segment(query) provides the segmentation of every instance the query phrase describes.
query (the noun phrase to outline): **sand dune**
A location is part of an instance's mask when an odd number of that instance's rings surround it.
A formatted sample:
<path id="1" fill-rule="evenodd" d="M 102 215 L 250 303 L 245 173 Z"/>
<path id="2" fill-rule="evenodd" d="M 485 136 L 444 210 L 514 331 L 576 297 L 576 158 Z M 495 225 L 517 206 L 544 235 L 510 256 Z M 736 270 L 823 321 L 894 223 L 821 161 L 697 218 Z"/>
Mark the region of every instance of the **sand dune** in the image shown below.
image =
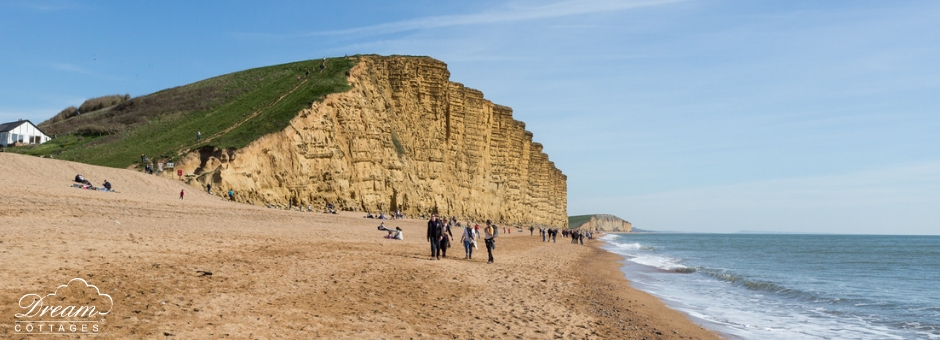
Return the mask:
<path id="1" fill-rule="evenodd" d="M 548 244 L 525 232 L 500 235 L 495 264 L 487 265 L 482 244 L 473 260 L 464 260 L 461 246 L 450 248 L 448 260 L 428 261 L 429 247 L 424 239 L 425 221 L 409 219 L 385 222 L 404 229 L 405 241 L 384 240 L 375 220 L 362 218 L 362 213 L 346 212 L 336 215 L 277 210 L 229 202 L 178 182 L 130 171 L 0 152 L 0 184 L 4 190 L 0 204 L 0 338 L 28 338 L 14 329 L 17 302 L 24 294 L 50 291 L 74 278 L 82 278 L 112 296 L 114 306 L 94 338 L 247 338 L 406 339 L 410 338 L 453 339 L 519 338 L 524 339 L 707 339 L 718 338 L 646 294 L 632 289 L 619 271 L 619 257 L 598 249 L 596 240 L 586 247 L 563 242 Z M 98 184 L 108 179 L 118 193 L 99 192 L 68 187 L 77 172 Z M 180 189 L 187 192 L 184 200 L 179 200 Z"/>

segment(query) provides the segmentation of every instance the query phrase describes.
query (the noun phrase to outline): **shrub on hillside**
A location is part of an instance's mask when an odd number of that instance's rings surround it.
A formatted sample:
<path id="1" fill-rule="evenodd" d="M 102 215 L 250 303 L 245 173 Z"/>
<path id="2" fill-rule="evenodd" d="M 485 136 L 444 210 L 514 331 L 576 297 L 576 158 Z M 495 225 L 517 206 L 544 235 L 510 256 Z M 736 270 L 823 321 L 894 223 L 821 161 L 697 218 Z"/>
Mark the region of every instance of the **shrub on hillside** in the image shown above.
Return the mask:
<path id="1" fill-rule="evenodd" d="M 51 118 L 37 125 L 41 127 L 51 124 L 59 122 L 77 115 L 79 111 L 75 106 L 70 106 L 61 111 L 57 114 Z"/>
<path id="2" fill-rule="evenodd" d="M 80 106 L 78 110 L 83 113 L 86 113 L 117 105 L 130 99 L 129 93 L 124 95 L 112 95 L 93 98 L 87 100 Z"/>
<path id="3" fill-rule="evenodd" d="M 81 136 L 98 136 L 109 135 L 117 133 L 121 131 L 121 126 L 109 125 L 86 124 L 81 126 L 74 130 L 74 134 Z"/>

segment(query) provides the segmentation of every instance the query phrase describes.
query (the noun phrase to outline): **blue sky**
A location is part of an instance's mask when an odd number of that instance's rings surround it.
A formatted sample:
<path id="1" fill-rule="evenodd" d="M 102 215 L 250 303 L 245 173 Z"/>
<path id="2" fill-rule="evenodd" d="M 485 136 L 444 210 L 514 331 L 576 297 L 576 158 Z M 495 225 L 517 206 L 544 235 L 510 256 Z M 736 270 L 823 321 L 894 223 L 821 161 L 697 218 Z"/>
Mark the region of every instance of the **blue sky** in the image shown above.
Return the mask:
<path id="1" fill-rule="evenodd" d="M 510 106 L 568 178 L 568 214 L 612 213 L 643 229 L 705 232 L 770 231 L 881 234 L 940 234 L 940 33 L 940 1 L 856 1 L 347 1 L 339 2 L 277 1 L 265 6 L 253 1 L 178 2 L 74 1 L 9 1 L 0 3 L 0 122 L 24 118 L 39 123 L 66 107 L 100 95 L 128 93 L 137 96 L 239 70 L 288 62 L 357 53 L 427 55 L 448 63 L 452 80 L 480 90 L 494 103 Z"/>

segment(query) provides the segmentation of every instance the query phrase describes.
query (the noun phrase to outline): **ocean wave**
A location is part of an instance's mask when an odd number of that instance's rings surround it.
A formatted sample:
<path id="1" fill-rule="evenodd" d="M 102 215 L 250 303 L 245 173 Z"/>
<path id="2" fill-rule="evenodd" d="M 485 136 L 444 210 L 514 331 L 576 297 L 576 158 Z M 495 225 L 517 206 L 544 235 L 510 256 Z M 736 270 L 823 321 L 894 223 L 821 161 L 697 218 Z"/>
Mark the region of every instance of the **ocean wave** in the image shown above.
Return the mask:
<path id="1" fill-rule="evenodd" d="M 664 270 L 682 272 L 690 268 L 680 263 L 681 259 L 651 255 L 639 255 L 629 259 L 629 261 L 639 264 Z"/>
<path id="2" fill-rule="evenodd" d="M 616 247 L 621 249 L 636 250 L 652 251 L 656 250 L 653 247 L 640 244 L 641 243 L 612 243 L 612 245 Z"/>
<path id="3" fill-rule="evenodd" d="M 751 291 L 772 293 L 777 296 L 813 304 L 819 306 L 826 305 L 833 306 L 851 306 L 857 308 L 891 309 L 900 307 L 897 303 L 863 298 L 851 298 L 802 290 L 788 287 L 779 283 L 761 280 L 757 280 L 747 276 L 736 274 L 725 269 L 705 268 L 696 268 L 695 272 Z M 831 315 L 838 315 L 848 311 L 837 307 L 836 309 L 824 308 L 821 311 Z"/>
<path id="4" fill-rule="evenodd" d="M 769 292 L 784 295 L 790 297 L 818 298 L 813 294 L 808 292 L 804 292 L 789 288 L 773 282 L 752 279 L 723 269 L 701 268 L 697 272 L 709 276 L 721 281 L 745 288 L 749 290 Z"/>

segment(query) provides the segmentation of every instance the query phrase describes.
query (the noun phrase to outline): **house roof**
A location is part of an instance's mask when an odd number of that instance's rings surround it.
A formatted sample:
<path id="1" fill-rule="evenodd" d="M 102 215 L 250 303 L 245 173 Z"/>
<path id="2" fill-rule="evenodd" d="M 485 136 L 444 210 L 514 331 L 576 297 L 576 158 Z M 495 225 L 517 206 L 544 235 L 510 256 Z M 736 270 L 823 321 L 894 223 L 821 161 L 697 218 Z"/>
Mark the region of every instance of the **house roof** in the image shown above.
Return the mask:
<path id="1" fill-rule="evenodd" d="M 45 133 L 34 124 L 32 123 L 28 120 L 23 120 L 21 121 L 11 122 L 0 124 L 0 132 L 7 132 L 12 130 L 20 126 L 25 123 L 29 123 L 41 133 L 45 135 L 47 135 Z"/>
<path id="2" fill-rule="evenodd" d="M 0 132 L 6 132 L 10 131 L 27 121 L 19 121 L 17 122 L 12 122 L 0 124 Z"/>

